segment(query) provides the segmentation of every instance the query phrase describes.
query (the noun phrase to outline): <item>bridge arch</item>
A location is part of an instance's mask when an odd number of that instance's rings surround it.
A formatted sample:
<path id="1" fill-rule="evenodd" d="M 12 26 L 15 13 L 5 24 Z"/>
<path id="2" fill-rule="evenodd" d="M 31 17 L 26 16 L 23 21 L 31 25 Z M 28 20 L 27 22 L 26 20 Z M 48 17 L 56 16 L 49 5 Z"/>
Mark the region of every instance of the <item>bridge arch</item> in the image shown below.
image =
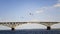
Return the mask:
<path id="1" fill-rule="evenodd" d="M 3 25 L 0 25 L 0 30 L 11 30 L 11 28 L 7 26 Z"/>
<path id="2" fill-rule="evenodd" d="M 54 29 L 60 29 L 60 23 L 59 23 L 52 25 L 51 28 Z"/>
<path id="3" fill-rule="evenodd" d="M 26 23 L 28 24 L 23 24 L 16 27 L 15 29 L 46 29 L 46 26 L 42 25 L 43 24 L 33 23 Z"/>

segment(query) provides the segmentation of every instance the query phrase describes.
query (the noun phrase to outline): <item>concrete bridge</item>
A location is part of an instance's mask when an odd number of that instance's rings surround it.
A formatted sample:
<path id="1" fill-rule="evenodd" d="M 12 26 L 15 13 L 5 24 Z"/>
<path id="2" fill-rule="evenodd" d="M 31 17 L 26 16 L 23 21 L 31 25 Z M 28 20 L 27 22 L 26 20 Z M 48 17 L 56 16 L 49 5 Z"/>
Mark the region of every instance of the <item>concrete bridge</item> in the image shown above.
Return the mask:
<path id="1" fill-rule="evenodd" d="M 30 23 L 34 23 L 41 24 L 47 26 L 47 30 L 50 30 L 51 29 L 50 25 L 51 26 L 55 24 L 60 23 L 60 22 L 0 22 L 0 25 L 3 25 L 11 28 L 11 30 L 15 30 L 15 27 L 20 25 Z"/>

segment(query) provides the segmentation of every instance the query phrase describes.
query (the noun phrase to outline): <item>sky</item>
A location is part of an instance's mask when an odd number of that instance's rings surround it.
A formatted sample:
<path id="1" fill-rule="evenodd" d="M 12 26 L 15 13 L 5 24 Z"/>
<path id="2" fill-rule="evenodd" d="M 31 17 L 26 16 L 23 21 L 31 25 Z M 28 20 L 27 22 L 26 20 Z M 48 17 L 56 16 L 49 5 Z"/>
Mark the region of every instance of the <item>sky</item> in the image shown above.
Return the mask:
<path id="1" fill-rule="evenodd" d="M 27 21 L 50 21 L 55 22 L 53 21 L 57 22 L 60 22 L 60 0 L 0 0 L 0 22 L 14 22 Z"/>

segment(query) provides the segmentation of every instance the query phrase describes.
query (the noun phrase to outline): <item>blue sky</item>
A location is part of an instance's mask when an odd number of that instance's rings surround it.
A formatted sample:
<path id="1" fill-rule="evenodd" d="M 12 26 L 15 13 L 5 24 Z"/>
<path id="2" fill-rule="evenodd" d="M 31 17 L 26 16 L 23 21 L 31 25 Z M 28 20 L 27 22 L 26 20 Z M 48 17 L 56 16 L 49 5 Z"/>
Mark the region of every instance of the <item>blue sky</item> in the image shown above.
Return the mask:
<path id="1" fill-rule="evenodd" d="M 0 0 L 0 21 L 5 21 L 3 22 L 8 21 L 30 21 L 34 20 L 41 21 L 60 21 L 60 1 L 58 0 Z M 31 12 L 31 16 L 30 14 Z"/>
<path id="2" fill-rule="evenodd" d="M 0 22 L 14 21 L 59 21 L 60 23 L 60 0 L 0 0 Z M 17 29 L 21 29 L 28 28 L 26 29 L 33 28 L 47 28 L 43 25 L 39 24 L 25 24 L 21 25 L 15 28 Z M 4 26 L 0 26 L 0 29 L 11 29 L 8 27 Z M 52 28 L 55 27 L 55 28 L 59 28 L 60 24 L 56 24 L 52 26 Z"/>

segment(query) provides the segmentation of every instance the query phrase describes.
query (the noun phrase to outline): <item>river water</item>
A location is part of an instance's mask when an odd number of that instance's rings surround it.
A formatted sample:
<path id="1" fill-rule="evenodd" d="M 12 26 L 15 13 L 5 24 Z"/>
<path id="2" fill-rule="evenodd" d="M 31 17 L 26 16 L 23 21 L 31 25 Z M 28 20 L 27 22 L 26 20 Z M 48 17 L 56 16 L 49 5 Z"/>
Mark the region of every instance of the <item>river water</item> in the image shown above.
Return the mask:
<path id="1" fill-rule="evenodd" d="M 27 30 L 13 30 L 15 31 L 9 30 L 0 30 L 0 34 L 60 34 L 60 30 L 50 30 L 38 29 L 27 29 L 29 30 L 25 29 Z"/>

